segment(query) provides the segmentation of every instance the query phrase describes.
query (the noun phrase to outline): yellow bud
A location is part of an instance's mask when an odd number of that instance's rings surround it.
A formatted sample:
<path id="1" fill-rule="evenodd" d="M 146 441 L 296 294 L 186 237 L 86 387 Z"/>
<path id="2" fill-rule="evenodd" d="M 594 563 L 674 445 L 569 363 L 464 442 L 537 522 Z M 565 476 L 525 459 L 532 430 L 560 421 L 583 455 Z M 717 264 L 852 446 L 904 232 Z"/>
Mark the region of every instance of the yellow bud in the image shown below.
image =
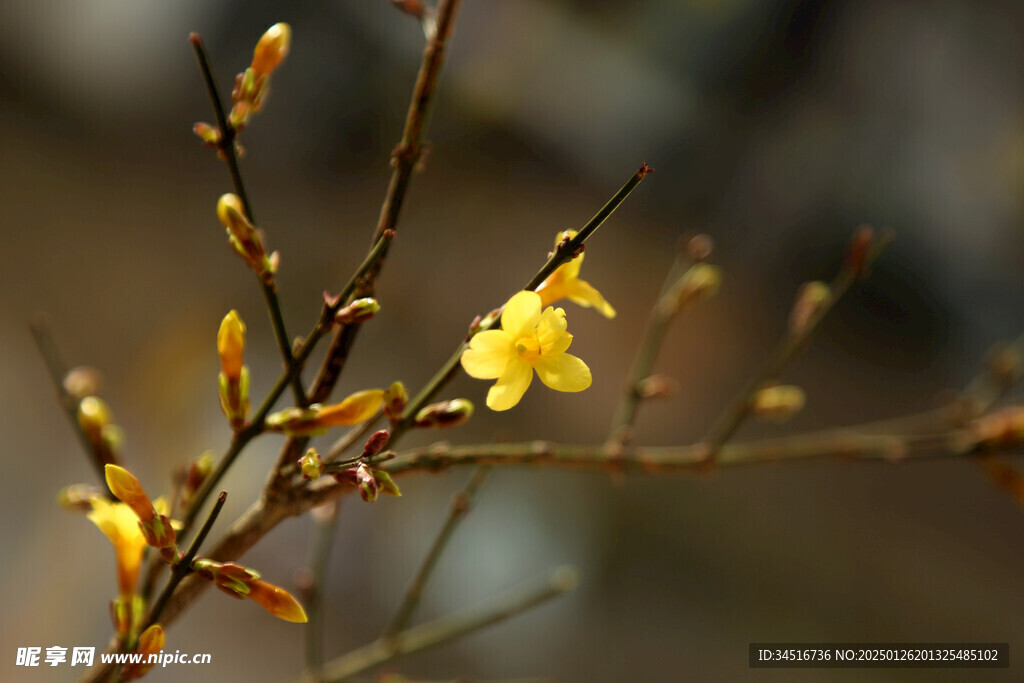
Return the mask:
<path id="1" fill-rule="evenodd" d="M 111 411 L 103 400 L 93 395 L 85 398 L 80 402 L 78 412 L 78 422 L 93 442 L 99 440 L 103 428 L 111 422 Z"/>
<path id="2" fill-rule="evenodd" d="M 754 395 L 752 403 L 753 412 L 757 417 L 769 420 L 782 422 L 787 420 L 800 411 L 805 403 L 805 394 L 801 388 L 793 385 L 777 385 L 763 388 Z"/>
<path id="3" fill-rule="evenodd" d="M 107 464 L 105 468 L 105 477 L 108 487 L 115 497 L 129 506 L 140 520 L 144 523 L 150 522 L 156 515 L 153 505 L 145 492 L 138 479 L 127 470 L 117 465 Z"/>
<path id="4" fill-rule="evenodd" d="M 237 195 L 228 193 L 221 196 L 218 201 L 217 208 L 218 219 L 226 229 L 231 230 L 233 225 L 239 221 L 243 221 L 248 224 L 241 199 Z"/>
<path id="5" fill-rule="evenodd" d="M 416 427 L 435 428 L 452 427 L 468 421 L 473 414 L 474 406 L 468 399 L 458 398 L 429 405 L 420 410 L 415 417 L 415 423 Z"/>
<path id="6" fill-rule="evenodd" d="M 803 333 L 811 321 L 816 317 L 831 298 L 831 289 L 826 283 L 819 281 L 811 281 L 803 284 L 798 292 L 790 315 L 789 324 L 790 334 L 795 335 Z"/>
<path id="7" fill-rule="evenodd" d="M 217 346 L 221 363 L 222 371 L 229 381 L 237 381 L 240 377 L 242 369 L 242 360 L 244 348 L 244 341 L 245 327 L 236 310 L 231 310 L 222 320 L 217 337 Z"/>
<path id="8" fill-rule="evenodd" d="M 295 623 L 304 623 L 309 620 L 300 603 L 287 591 L 271 584 L 260 580 L 256 580 L 248 583 L 249 591 L 247 597 L 261 606 L 273 615 L 283 620 Z"/>
<path id="9" fill-rule="evenodd" d="M 159 624 L 153 624 L 141 634 L 135 652 L 142 655 L 139 662 L 126 665 L 122 673 L 122 680 L 134 680 L 142 677 L 157 663 L 148 661 L 150 655 L 155 655 L 162 651 L 166 643 L 164 631 Z"/>
<path id="10" fill-rule="evenodd" d="M 298 462 L 302 475 L 305 479 L 318 480 L 324 470 L 324 464 L 318 452 L 315 448 L 310 448 L 305 455 L 300 458 Z"/>
<path id="11" fill-rule="evenodd" d="M 404 385 L 400 380 L 392 383 L 388 389 L 384 391 L 384 412 L 388 419 L 393 423 L 397 423 L 401 418 L 403 412 L 409 400 L 409 395 Z"/>
<path id="12" fill-rule="evenodd" d="M 267 30 L 260 39 L 255 47 L 251 67 L 257 75 L 264 76 L 271 74 L 288 54 L 291 40 L 291 27 L 286 23 L 281 22 L 274 25 Z"/>

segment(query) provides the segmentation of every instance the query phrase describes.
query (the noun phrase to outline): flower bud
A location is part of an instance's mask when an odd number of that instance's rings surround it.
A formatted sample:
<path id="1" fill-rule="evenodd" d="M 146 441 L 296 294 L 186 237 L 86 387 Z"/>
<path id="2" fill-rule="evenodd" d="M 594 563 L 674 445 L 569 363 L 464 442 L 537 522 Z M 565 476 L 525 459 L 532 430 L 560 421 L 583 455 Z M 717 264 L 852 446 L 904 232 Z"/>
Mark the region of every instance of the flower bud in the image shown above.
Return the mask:
<path id="1" fill-rule="evenodd" d="M 147 495 L 138 479 L 127 470 L 117 465 L 107 464 L 104 469 L 107 486 L 117 499 L 128 505 L 143 524 L 149 522 L 157 516 L 153 504 Z"/>
<path id="2" fill-rule="evenodd" d="M 268 76 L 276 69 L 289 52 L 291 39 L 291 29 L 289 24 L 281 22 L 270 27 L 259 40 L 255 48 L 251 68 L 258 76 Z"/>
<path id="3" fill-rule="evenodd" d="M 362 323 L 372 318 L 380 309 L 380 305 L 376 299 L 367 297 L 355 300 L 350 304 L 336 313 L 335 317 L 335 321 L 340 324 Z"/>
<path id="4" fill-rule="evenodd" d="M 111 422 L 111 411 L 103 400 L 94 396 L 88 396 L 80 402 L 78 410 L 78 422 L 89 438 L 91 442 L 100 441 L 102 429 Z"/>
<path id="5" fill-rule="evenodd" d="M 226 230 L 231 245 L 238 255 L 249 264 L 250 268 L 266 281 L 271 281 L 277 265 L 272 258 L 268 258 L 259 232 L 249 221 L 245 215 L 243 204 L 238 196 L 228 193 L 219 198 L 217 208 L 218 218 Z"/>
<path id="6" fill-rule="evenodd" d="M 373 416 L 382 404 L 384 391 L 377 389 L 356 392 L 337 404 L 326 406 L 319 404 L 313 404 L 305 408 L 294 407 L 288 408 L 268 416 L 265 423 L 268 430 L 282 432 L 292 436 L 306 436 L 323 433 L 327 428 L 339 426 L 350 426 L 366 420 Z"/>
<path id="7" fill-rule="evenodd" d="M 243 363 L 243 359 L 245 327 L 236 310 L 231 310 L 223 319 L 217 335 L 217 347 L 223 373 L 229 381 L 238 381 L 240 377 Z"/>
<path id="8" fill-rule="evenodd" d="M 206 451 L 197 459 L 190 463 L 186 477 L 182 495 L 182 503 L 187 506 L 195 494 L 200 488 L 213 469 L 213 455 L 212 451 Z"/>
<path id="9" fill-rule="evenodd" d="M 305 479 L 316 480 L 320 477 L 324 469 L 324 464 L 318 452 L 315 448 L 310 448 L 297 462 L 302 474 Z"/>
<path id="10" fill-rule="evenodd" d="M 194 134 L 202 140 L 204 145 L 208 147 L 216 147 L 220 145 L 221 141 L 221 135 L 219 130 L 208 123 L 202 122 L 196 122 L 193 127 Z"/>
<path id="11" fill-rule="evenodd" d="M 803 284 L 799 290 L 789 318 L 789 331 L 791 335 L 796 336 L 802 334 L 806 329 L 809 323 L 817 317 L 822 309 L 827 305 L 831 298 L 831 289 L 826 283 L 819 281 L 811 281 Z"/>
<path id="12" fill-rule="evenodd" d="M 675 392 L 677 388 L 677 383 L 671 378 L 664 375 L 651 375 L 641 380 L 637 385 L 636 390 L 638 395 L 644 399 L 658 399 L 671 397 Z"/>
<path id="13" fill-rule="evenodd" d="M 74 398 L 81 400 L 87 397 L 96 395 L 100 390 L 102 383 L 102 374 L 94 368 L 83 366 L 72 368 L 64 378 L 63 383 L 65 390 Z"/>
<path id="14" fill-rule="evenodd" d="M 93 508 L 91 501 L 93 497 L 102 496 L 105 492 L 98 487 L 90 484 L 79 483 L 67 486 L 62 489 L 58 492 L 57 499 L 58 504 L 66 510 L 82 512 L 90 512 Z"/>
<path id="15" fill-rule="evenodd" d="M 121 678 L 126 681 L 141 678 L 156 664 L 156 659 L 150 662 L 150 656 L 160 653 L 165 645 L 165 634 L 160 624 L 153 624 L 140 635 L 135 652 L 140 655 L 137 662 L 133 661 L 125 666 L 122 672 Z"/>
<path id="16" fill-rule="evenodd" d="M 793 385 L 774 385 L 759 390 L 754 396 L 752 402 L 752 409 L 755 416 L 763 419 L 780 422 L 784 422 L 800 411 L 805 403 L 805 394 L 801 388 Z"/>
<path id="17" fill-rule="evenodd" d="M 386 446 L 390 437 L 390 432 L 387 430 L 379 430 L 370 436 L 364 446 L 363 457 L 369 457 L 379 454 Z"/>
<path id="18" fill-rule="evenodd" d="M 398 486 L 388 472 L 378 469 L 372 471 L 382 493 L 396 497 L 401 497 L 401 492 Z"/>
<path id="19" fill-rule="evenodd" d="M 710 297 L 717 292 L 721 279 L 721 272 L 718 267 L 704 263 L 697 263 L 692 266 L 681 276 L 661 299 L 659 303 L 660 312 L 665 316 L 673 315 L 685 307 Z"/>
<path id="20" fill-rule="evenodd" d="M 359 492 L 364 501 L 369 502 L 374 502 L 378 499 L 379 486 L 373 472 L 369 466 L 362 462 L 356 469 L 356 481 Z"/>
<path id="21" fill-rule="evenodd" d="M 395 424 L 401 420 L 402 415 L 409 400 L 407 390 L 402 382 L 396 381 L 391 384 L 389 388 L 385 390 L 383 399 L 384 403 L 383 408 L 385 415 L 392 424 Z"/>
<path id="22" fill-rule="evenodd" d="M 456 426 L 469 420 L 473 413 L 474 406 L 468 399 L 458 398 L 429 405 L 420 410 L 415 417 L 415 426 L 423 428 L 439 428 Z"/>

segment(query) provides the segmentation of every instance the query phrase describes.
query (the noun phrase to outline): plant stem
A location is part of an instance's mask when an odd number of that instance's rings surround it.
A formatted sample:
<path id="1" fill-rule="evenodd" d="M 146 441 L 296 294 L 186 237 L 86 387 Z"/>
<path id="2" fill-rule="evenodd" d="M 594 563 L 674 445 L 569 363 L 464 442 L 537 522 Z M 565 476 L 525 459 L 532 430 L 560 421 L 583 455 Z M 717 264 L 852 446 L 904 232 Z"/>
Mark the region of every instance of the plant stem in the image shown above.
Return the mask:
<path id="1" fill-rule="evenodd" d="M 542 268 L 532 277 L 522 289 L 533 292 L 561 265 L 575 256 L 587 240 L 605 221 L 645 177 L 653 171 L 645 163 L 615 194 L 587 224 L 581 228 L 573 238 L 561 244 L 556 248 Z M 401 435 L 409 429 L 418 411 L 446 384 L 454 377 L 458 370 L 462 353 L 470 343 L 466 340 L 461 343 L 441 368 L 407 406 L 400 421 L 395 426 L 389 443 L 394 444 Z M 489 330 L 500 326 L 500 316 L 495 316 L 490 323 L 481 327 L 479 331 Z"/>
<path id="2" fill-rule="evenodd" d="M 310 553 L 310 584 L 306 594 L 306 611 L 309 618 L 304 630 L 305 662 L 308 674 L 314 681 L 319 681 L 323 658 L 322 646 L 324 633 L 323 612 L 323 589 L 330 554 L 333 544 L 340 506 L 337 501 L 326 504 L 329 508 L 322 517 L 315 510 L 313 515 L 314 535 Z"/>
<path id="3" fill-rule="evenodd" d="M 226 501 L 227 491 L 222 491 L 200 530 L 194 538 L 185 554 L 178 563 L 173 566 L 167 585 L 158 598 L 151 609 L 145 627 L 140 632 L 151 625 L 158 622 L 159 618 L 175 590 L 182 580 L 192 571 L 191 564 L 220 513 Z"/>
<path id="4" fill-rule="evenodd" d="M 719 452 L 723 446 L 735 433 L 752 411 L 752 401 L 756 393 L 775 380 L 805 346 L 826 315 L 861 276 L 863 270 L 869 268 L 892 239 L 891 235 L 883 234 L 874 242 L 861 270 L 843 267 L 830 285 L 830 296 L 798 331 L 787 333 L 759 370 L 740 393 L 729 408 L 716 420 L 704 441 L 706 464 L 717 463 Z"/>
<path id="5" fill-rule="evenodd" d="M 477 491 L 482 484 L 490 470 L 488 466 L 479 466 L 475 470 L 465 489 L 455 495 L 450 505 L 448 517 L 439 532 L 421 566 L 407 588 L 403 602 L 381 637 L 386 641 L 392 641 L 407 627 L 419 604 L 425 586 L 456 528 L 469 511 Z"/>
<path id="6" fill-rule="evenodd" d="M 650 375 L 669 325 L 677 310 L 667 313 L 660 304 L 662 299 L 673 285 L 682 277 L 691 262 L 681 254 L 678 254 L 651 309 L 644 332 L 631 368 L 627 376 L 627 381 L 613 418 L 608 441 L 624 444 L 630 440 L 637 413 L 642 397 L 639 392 L 639 384 Z"/>
<path id="7" fill-rule="evenodd" d="M 241 175 L 235 142 L 237 132 L 227 119 L 212 71 L 212 67 L 201 38 L 197 33 L 191 33 L 190 38 L 214 111 L 221 138 L 218 147 L 227 163 L 235 193 L 241 201 L 247 218 L 253 225 L 257 224 Z M 275 283 L 260 279 L 261 287 L 267 306 L 274 334 L 286 368 L 291 367 L 293 362 L 291 345 L 286 329 Z M 293 392 L 297 403 L 304 406 L 309 404 L 298 373 L 291 380 Z"/>
<path id="8" fill-rule="evenodd" d="M 520 614 L 574 589 L 578 581 L 575 568 L 564 567 L 558 569 L 544 582 L 503 600 L 463 613 L 446 616 L 404 631 L 392 642 L 381 639 L 329 662 L 323 669 L 323 680 L 333 683 L 345 680 L 399 657 L 441 645 L 478 630 Z"/>
<path id="9" fill-rule="evenodd" d="M 70 394 L 64 384 L 68 369 L 58 350 L 44 315 L 39 314 L 31 319 L 30 328 L 33 338 L 45 363 L 58 395 L 58 400 L 67 417 L 103 487 L 108 500 L 117 500 L 106 484 L 105 468 L 106 460 L 97 452 L 78 419 L 80 401 Z"/>

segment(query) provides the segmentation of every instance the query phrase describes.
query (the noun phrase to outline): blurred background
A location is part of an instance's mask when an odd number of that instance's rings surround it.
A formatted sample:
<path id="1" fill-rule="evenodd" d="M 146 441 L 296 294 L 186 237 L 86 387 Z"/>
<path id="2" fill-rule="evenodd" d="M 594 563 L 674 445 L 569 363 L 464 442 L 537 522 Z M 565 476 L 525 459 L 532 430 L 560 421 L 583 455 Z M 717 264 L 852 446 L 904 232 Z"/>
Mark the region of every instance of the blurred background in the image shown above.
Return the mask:
<path id="1" fill-rule="evenodd" d="M 574 350 L 594 371 L 593 387 L 577 396 L 534 388 L 514 410 L 498 415 L 483 409 L 488 383 L 459 377 L 444 393 L 473 400 L 479 409 L 471 424 L 450 432 L 411 435 L 405 444 L 533 439 L 596 443 L 604 439 L 646 315 L 684 231 L 708 232 L 726 276 L 720 294 L 672 327 L 656 369 L 680 382 L 675 398 L 641 407 L 636 441 L 652 446 L 699 439 L 783 332 L 794 293 L 803 280 L 832 277 L 855 225 L 891 226 L 899 236 L 867 281 L 841 303 L 785 378 L 806 388 L 809 406 L 786 427 L 746 426 L 738 438 L 793 433 L 930 409 L 972 377 L 989 345 L 1021 333 L 1024 191 L 1024 5 L 1013 0 L 633 0 L 464 2 L 430 125 L 426 172 L 415 177 L 379 292 L 384 311 L 364 329 L 336 395 L 401 379 L 415 392 L 450 353 L 473 317 L 500 304 L 541 266 L 557 230 L 582 226 L 644 160 L 657 169 L 588 245 L 584 274 L 620 311 L 613 320 L 567 305 Z M 224 94 L 263 30 L 279 20 L 293 25 L 293 52 L 274 78 L 269 102 L 244 135 L 243 173 L 269 248 L 283 252 L 279 283 L 290 333 L 306 333 L 318 314 L 322 290 L 338 291 L 365 253 L 389 176 L 388 154 L 399 138 L 424 41 L 419 25 L 381 0 L 311 3 L 95 0 L 91 2 L 7 0 L 0 5 L 0 225 L 6 257 L 0 272 L 0 374 L 4 388 L 0 616 L 4 680 L 73 680 L 77 669 L 14 668 L 16 647 L 106 645 L 115 583 L 110 545 L 87 519 L 56 508 L 55 495 L 65 484 L 94 480 L 27 331 L 29 316 L 45 310 L 65 359 L 104 371 L 103 395 L 126 434 L 126 463 L 154 494 L 167 489 L 169 471 L 230 439 L 217 402 L 215 334 L 224 312 L 236 307 L 248 325 L 248 357 L 256 400 L 274 383 L 280 365 L 257 283 L 228 247 L 213 208 L 230 184 L 226 169 L 191 133 L 192 123 L 213 118 L 186 36 L 203 34 Z M 968 461 L 891 466 L 820 461 L 725 471 L 708 478 L 650 478 L 509 468 L 494 471 L 441 563 L 420 609 L 423 620 L 473 605 L 573 563 L 581 572 L 580 588 L 567 597 L 439 650 L 395 662 L 387 670 L 427 679 L 544 676 L 564 680 L 978 681 L 972 670 L 748 670 L 748 642 L 1009 641 L 1014 662 L 1024 646 L 1023 514 Z M 350 495 L 343 503 L 326 594 L 326 654 L 333 657 L 372 640 L 384 628 L 469 470 L 402 479 L 403 497 L 367 505 Z M 211 666 L 154 670 L 152 681 L 285 680 L 302 667 L 302 629 L 211 591 L 168 632 L 168 651 L 212 653 Z M 307 561 L 311 522 L 306 518 L 285 522 L 243 560 L 286 588 Z M 257 496 L 281 439 L 260 438 L 224 484 L 231 495 L 215 536 Z M 1019 672 L 985 671 L 985 680 L 1012 680 Z"/>

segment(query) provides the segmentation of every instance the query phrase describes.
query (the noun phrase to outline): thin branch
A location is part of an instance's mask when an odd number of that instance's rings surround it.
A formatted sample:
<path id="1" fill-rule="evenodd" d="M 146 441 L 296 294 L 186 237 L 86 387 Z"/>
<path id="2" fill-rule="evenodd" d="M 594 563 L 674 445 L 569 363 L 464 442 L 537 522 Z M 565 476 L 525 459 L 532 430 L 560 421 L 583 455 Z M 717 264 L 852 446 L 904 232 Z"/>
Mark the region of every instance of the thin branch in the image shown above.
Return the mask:
<path id="1" fill-rule="evenodd" d="M 892 239 L 891 234 L 885 233 L 875 240 L 860 268 L 843 267 L 830 285 L 830 296 L 798 330 L 787 333 L 763 365 L 737 397 L 729 408 L 716 420 L 704 441 L 706 463 L 715 463 L 723 446 L 735 433 L 752 411 L 752 401 L 757 392 L 776 379 L 805 346 L 825 316 L 873 263 Z"/>
<path id="2" fill-rule="evenodd" d="M 257 224 L 241 175 L 235 141 L 237 132 L 227 119 L 212 71 L 212 66 L 201 37 L 196 33 L 191 33 L 190 38 L 214 111 L 220 134 L 218 148 L 227 163 L 235 193 L 241 201 L 247 218 L 253 225 Z M 293 362 L 291 345 L 284 321 L 275 283 L 260 279 L 261 287 L 271 320 L 274 335 L 286 368 L 290 368 Z M 297 372 L 291 381 L 292 387 L 296 402 L 301 405 L 306 405 L 308 401 Z"/>
<path id="3" fill-rule="evenodd" d="M 572 239 L 559 244 L 542 268 L 532 277 L 522 289 L 533 292 L 561 265 L 580 253 L 586 241 L 618 207 L 641 181 L 653 171 L 645 162 L 636 173 L 629 179 L 588 223 L 582 227 Z M 401 419 L 392 431 L 390 444 L 394 444 L 401 435 L 410 427 L 417 412 L 446 384 L 454 377 L 458 370 L 462 353 L 468 346 L 468 341 L 462 341 L 442 367 L 428 382 L 416 397 L 407 405 Z M 494 329 L 500 325 L 500 316 L 495 316 L 490 323 L 481 327 L 480 331 Z"/>
<path id="4" fill-rule="evenodd" d="M 692 260 L 687 258 L 683 253 L 678 253 L 651 310 L 621 397 L 613 417 L 609 440 L 624 443 L 630 440 L 638 409 L 642 399 L 639 389 L 641 382 L 649 376 L 652 370 L 670 323 L 678 310 L 667 311 L 661 304 L 662 299 L 692 264 Z"/>
<path id="5" fill-rule="evenodd" d="M 447 643 L 466 635 L 525 612 L 574 589 L 578 582 L 577 570 L 569 567 L 562 567 L 553 572 L 545 582 L 503 600 L 463 613 L 446 616 L 404 631 L 392 642 L 381 639 L 329 662 L 323 669 L 323 680 L 334 683 L 373 669 L 393 659 Z"/>
<path id="6" fill-rule="evenodd" d="M 373 237 L 375 243 L 387 230 L 396 230 L 400 213 L 403 206 L 412 176 L 422 155 L 422 140 L 447 48 L 461 0 L 441 0 L 436 11 L 436 30 L 427 42 L 407 113 L 401 140 L 392 153 L 392 173 Z M 348 324 L 338 330 L 314 382 L 311 394 L 314 403 L 326 400 L 336 384 L 360 328 L 359 324 Z M 386 249 L 356 293 L 357 297 L 373 295 L 375 289 L 375 282 L 386 257 Z"/>
<path id="7" fill-rule="evenodd" d="M 335 501 L 327 504 L 327 508 L 322 516 L 317 509 L 313 511 L 314 535 L 310 550 L 310 580 L 305 597 L 308 622 L 304 627 L 305 663 L 308 674 L 315 681 L 321 680 L 319 675 L 323 662 L 323 638 L 324 634 L 323 611 L 323 589 L 338 519 L 340 505 Z"/>
<path id="8" fill-rule="evenodd" d="M 456 528 L 469 511 L 477 491 L 489 472 L 488 466 L 478 466 L 464 490 L 456 494 L 451 503 L 448 516 L 433 543 L 421 566 L 407 588 L 403 602 L 381 637 L 387 641 L 392 641 L 407 627 L 419 604 L 425 586 Z"/>
<path id="9" fill-rule="evenodd" d="M 159 618 L 178 585 L 192 571 L 191 564 L 210 531 L 226 501 L 227 491 L 222 491 L 200 530 L 194 538 L 184 556 L 173 566 L 167 585 L 158 598 L 151 609 L 144 628 L 140 632 L 151 625 L 158 622 Z"/>
<path id="10" fill-rule="evenodd" d="M 34 340 L 45 363 L 58 395 L 58 400 L 67 417 L 103 487 L 107 497 L 111 500 L 116 500 L 106 483 L 104 466 L 113 460 L 98 453 L 79 421 L 78 416 L 80 401 L 69 393 L 64 383 L 68 369 L 58 350 L 44 315 L 36 315 L 30 322 L 30 329 Z"/>

